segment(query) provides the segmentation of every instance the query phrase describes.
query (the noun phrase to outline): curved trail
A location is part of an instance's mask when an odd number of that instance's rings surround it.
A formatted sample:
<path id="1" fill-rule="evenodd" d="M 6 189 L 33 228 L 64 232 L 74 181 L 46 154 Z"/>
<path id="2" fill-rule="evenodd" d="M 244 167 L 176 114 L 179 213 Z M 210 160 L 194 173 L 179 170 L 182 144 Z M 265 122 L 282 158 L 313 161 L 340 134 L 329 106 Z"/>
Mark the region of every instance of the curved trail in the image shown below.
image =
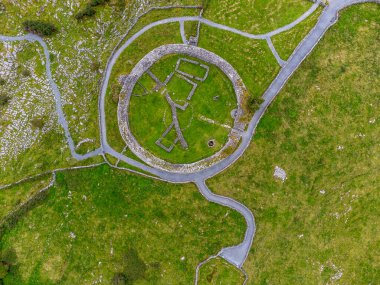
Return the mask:
<path id="1" fill-rule="evenodd" d="M 238 245 L 222 249 L 218 254 L 218 256 L 222 257 L 232 264 L 239 268 L 241 268 L 247 256 L 252 243 L 256 228 L 254 217 L 251 211 L 247 207 L 240 203 L 228 197 L 226 197 L 212 193 L 207 186 L 204 180 L 198 180 L 195 182 L 201 193 L 208 201 L 222 205 L 230 208 L 242 214 L 245 219 L 247 226 L 243 242 Z"/>
<path id="2" fill-rule="evenodd" d="M 46 75 L 54 95 L 58 120 L 64 131 L 71 153 L 74 158 L 78 160 L 82 160 L 101 154 L 102 150 L 101 148 L 95 150 L 84 155 L 78 154 L 75 150 L 75 145 L 71 136 L 69 129 L 68 123 L 65 117 L 62 106 L 61 95 L 59 90 L 54 80 L 53 81 L 51 70 L 50 53 L 46 44 L 44 40 L 40 37 L 36 35 L 32 34 L 28 34 L 23 36 L 9 37 L 0 35 L 0 42 L 7 41 L 13 42 L 17 41 L 21 41 L 38 42 L 43 49 L 45 57 Z"/>
<path id="3" fill-rule="evenodd" d="M 210 21 L 201 17 L 178 17 L 157 21 L 146 26 L 127 40 L 110 58 L 107 64 L 101 90 L 99 101 L 99 119 L 101 135 L 101 143 L 102 147 L 84 155 L 76 154 L 74 142 L 70 134 L 69 128 L 62 109 L 61 95 L 52 77 L 50 66 L 50 54 L 46 44 L 40 37 L 29 34 L 24 36 L 12 37 L 0 36 L 0 41 L 17 41 L 26 40 L 32 42 L 37 41 L 44 49 L 47 76 L 55 98 L 58 119 L 64 131 L 72 156 L 77 159 L 82 160 L 97 155 L 107 153 L 133 166 L 157 176 L 161 180 L 178 183 L 195 182 L 203 196 L 208 200 L 236 210 L 244 216 L 247 226 L 244 241 L 238 245 L 222 249 L 218 255 L 240 268 L 243 264 L 247 256 L 252 243 L 256 228 L 253 214 L 248 208 L 232 199 L 214 194 L 206 187 L 205 180 L 217 174 L 227 168 L 241 156 L 249 145 L 261 118 L 270 104 L 276 97 L 287 81 L 320 40 L 328 29 L 336 22 L 340 10 L 354 4 L 368 2 L 380 3 L 380 0 L 330 0 L 330 5 L 324 9 L 316 25 L 299 45 L 293 53 L 287 62 L 283 62 L 283 67 L 277 76 L 263 95 L 264 101 L 249 123 L 247 131 L 243 133 L 241 143 L 233 154 L 210 167 L 198 172 L 185 174 L 168 172 L 145 165 L 113 150 L 108 144 L 106 135 L 105 106 L 105 97 L 112 69 L 121 53 L 135 40 L 144 33 L 155 26 L 174 22 L 197 21 L 212 27 L 228 31 L 248 38 L 266 40 L 270 37 L 290 29 L 302 21 L 317 9 L 318 4 L 314 4 L 304 15 L 292 23 L 269 33 L 260 35 L 254 35 Z"/>

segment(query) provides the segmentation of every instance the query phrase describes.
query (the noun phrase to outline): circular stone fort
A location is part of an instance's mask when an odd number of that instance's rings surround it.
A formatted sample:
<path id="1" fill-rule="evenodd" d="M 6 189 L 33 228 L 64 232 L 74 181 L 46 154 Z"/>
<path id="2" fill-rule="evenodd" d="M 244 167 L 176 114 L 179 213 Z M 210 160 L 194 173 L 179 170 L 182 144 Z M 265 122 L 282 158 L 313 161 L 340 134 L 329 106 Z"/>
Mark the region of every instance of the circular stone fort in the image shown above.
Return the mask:
<path id="1" fill-rule="evenodd" d="M 121 79 L 122 88 L 118 108 L 118 122 L 121 135 L 126 144 L 132 152 L 144 162 L 156 168 L 175 173 L 190 173 L 202 170 L 216 163 L 234 152 L 246 127 L 244 120 L 244 112 L 243 103 L 248 93 L 241 78 L 235 69 L 221 57 L 207 50 L 195 46 L 182 44 L 170 44 L 161 46 L 151 51 L 140 60 L 128 75 Z"/>

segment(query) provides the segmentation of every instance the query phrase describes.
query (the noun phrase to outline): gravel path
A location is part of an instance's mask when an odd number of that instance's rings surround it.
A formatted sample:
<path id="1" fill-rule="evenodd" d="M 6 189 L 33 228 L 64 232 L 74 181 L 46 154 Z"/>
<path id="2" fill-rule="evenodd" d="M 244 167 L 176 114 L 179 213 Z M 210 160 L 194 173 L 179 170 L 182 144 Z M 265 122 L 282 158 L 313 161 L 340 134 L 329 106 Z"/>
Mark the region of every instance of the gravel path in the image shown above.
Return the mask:
<path id="1" fill-rule="evenodd" d="M 201 193 L 208 201 L 222 205 L 230 208 L 240 213 L 244 216 L 247 226 L 243 242 L 238 245 L 222 249 L 218 254 L 218 256 L 222 257 L 232 264 L 239 268 L 243 265 L 251 247 L 256 228 L 254 217 L 251 211 L 247 207 L 240 203 L 230 198 L 215 194 L 210 191 L 206 184 L 204 180 L 199 180 L 195 182 Z"/>

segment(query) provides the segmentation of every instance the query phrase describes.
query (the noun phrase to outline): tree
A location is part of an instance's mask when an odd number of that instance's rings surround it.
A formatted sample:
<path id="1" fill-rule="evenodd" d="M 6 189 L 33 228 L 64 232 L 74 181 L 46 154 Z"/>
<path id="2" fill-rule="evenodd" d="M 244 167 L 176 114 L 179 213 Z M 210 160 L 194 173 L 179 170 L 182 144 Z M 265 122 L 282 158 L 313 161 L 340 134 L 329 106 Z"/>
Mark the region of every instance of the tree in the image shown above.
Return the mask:
<path id="1" fill-rule="evenodd" d="M 6 95 L 0 94 L 0 107 L 3 106 L 4 106 L 9 102 L 11 98 L 10 97 Z"/>
<path id="2" fill-rule="evenodd" d="M 9 273 L 11 269 L 11 267 L 15 265 L 17 260 L 17 256 L 15 251 L 13 250 L 15 249 L 7 249 L 6 251 L 0 252 L 0 284 L 4 283 L 2 281 Z"/>
<path id="3" fill-rule="evenodd" d="M 146 264 L 144 262 L 138 255 L 138 253 L 136 249 L 132 248 L 128 249 L 128 250 L 124 256 L 124 273 L 126 277 L 126 283 L 128 284 L 132 284 L 136 281 L 145 277 L 145 272 L 147 268 Z"/>
<path id="4" fill-rule="evenodd" d="M 31 124 L 34 129 L 42 129 L 44 127 L 44 123 L 43 119 L 39 118 L 35 118 L 31 120 Z"/>
<path id="5" fill-rule="evenodd" d="M 260 106 L 263 102 L 264 100 L 260 97 L 261 98 L 257 97 L 251 97 L 249 100 L 249 107 L 251 112 L 255 112 Z"/>
<path id="6" fill-rule="evenodd" d="M 22 75 L 25 77 L 29 77 L 31 74 L 30 70 L 26 69 L 25 68 L 22 72 Z"/>
<path id="7" fill-rule="evenodd" d="M 84 9 L 79 11 L 75 16 L 75 17 L 77 20 L 81 20 L 87 16 L 88 17 L 93 17 L 91 16 L 95 15 L 96 11 L 89 5 L 87 5 Z"/>
<path id="8" fill-rule="evenodd" d="M 109 2 L 109 0 L 91 0 L 89 4 L 89 5 L 95 7 L 93 6 L 97 6 L 105 4 L 107 2 Z"/>
<path id="9" fill-rule="evenodd" d="M 56 33 L 58 30 L 54 25 L 43 21 L 39 21 L 30 20 L 23 22 L 23 24 L 24 28 L 27 32 L 36 34 L 42 36 L 50 36 Z"/>
<path id="10" fill-rule="evenodd" d="M 112 285 L 126 285 L 126 278 L 125 274 L 121 273 L 116 273 L 113 278 L 112 281 Z"/>

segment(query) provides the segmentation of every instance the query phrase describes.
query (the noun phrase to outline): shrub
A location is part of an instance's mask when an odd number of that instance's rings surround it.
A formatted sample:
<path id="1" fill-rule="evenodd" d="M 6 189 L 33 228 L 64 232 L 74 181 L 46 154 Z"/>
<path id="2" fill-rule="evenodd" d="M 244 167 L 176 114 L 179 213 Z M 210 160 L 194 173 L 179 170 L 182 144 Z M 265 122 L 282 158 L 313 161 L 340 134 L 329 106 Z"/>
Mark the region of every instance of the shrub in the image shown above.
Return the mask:
<path id="1" fill-rule="evenodd" d="M 0 254 L 1 257 L 1 261 L 7 263 L 9 265 L 15 265 L 17 261 L 17 255 L 14 249 L 12 248 L 5 250 Z"/>
<path id="2" fill-rule="evenodd" d="M 4 279 L 8 273 L 9 271 L 9 265 L 7 263 L 0 261 L 0 280 Z"/>
<path id="3" fill-rule="evenodd" d="M 17 257 L 15 252 L 13 249 L 9 249 L 3 252 L 0 252 L 0 284 L 4 283 L 2 281 L 9 273 L 11 269 L 11 267 L 15 265 L 17 260 Z"/>
<path id="4" fill-rule="evenodd" d="M 40 118 L 35 118 L 31 120 L 31 124 L 34 129 L 42 129 L 44 126 L 44 121 Z"/>
<path id="5" fill-rule="evenodd" d="M 37 21 L 30 20 L 23 22 L 23 24 L 24 28 L 27 32 L 36 34 L 42 36 L 50 36 L 54 34 L 58 31 L 56 27 L 52 24 L 45 22 L 41 21 Z"/>
<path id="6" fill-rule="evenodd" d="M 29 77 L 31 74 L 30 70 L 26 69 L 25 68 L 22 72 L 22 75 L 25 77 Z"/>
<path id="7" fill-rule="evenodd" d="M 120 12 L 123 12 L 126 8 L 126 1 L 124 0 L 117 0 L 116 4 L 114 5 L 116 5 L 116 9 Z"/>
<path id="8" fill-rule="evenodd" d="M 5 79 L 1 78 L 0 79 L 0 86 L 5 85 L 6 82 Z"/>
<path id="9" fill-rule="evenodd" d="M 113 102 L 117 104 L 119 101 L 120 93 L 122 89 L 122 86 L 119 84 L 112 84 L 111 88 L 112 98 Z"/>
<path id="10" fill-rule="evenodd" d="M 91 63 L 91 70 L 95 72 L 96 71 L 98 71 L 100 69 L 101 65 L 99 61 L 95 61 Z"/>
<path id="11" fill-rule="evenodd" d="M 112 281 L 112 285 L 126 285 L 126 276 L 122 273 L 116 273 L 113 278 Z"/>
<path id="12" fill-rule="evenodd" d="M 0 2 L 0 13 L 7 11 L 6 10 L 6 8 L 4 4 Z"/>
<path id="13" fill-rule="evenodd" d="M 9 96 L 0 94 L 0 106 L 4 106 L 9 102 L 11 98 Z"/>
<path id="14" fill-rule="evenodd" d="M 91 0 L 89 4 L 89 5 L 94 7 L 97 6 L 105 4 L 107 2 L 109 2 L 109 0 Z"/>
<path id="15" fill-rule="evenodd" d="M 133 248 L 131 248 L 125 253 L 124 258 L 124 273 L 126 277 L 126 281 L 133 284 L 136 281 L 145 277 L 145 273 L 147 269 L 147 267 L 143 260 L 139 257 L 137 250 Z"/>
<path id="16" fill-rule="evenodd" d="M 258 108 L 259 110 L 260 105 L 262 104 L 264 100 L 260 97 L 259 98 L 257 97 L 251 97 L 249 100 L 249 107 L 251 112 L 255 112 Z"/>
<path id="17" fill-rule="evenodd" d="M 89 5 L 87 5 L 84 9 L 79 11 L 76 15 L 75 17 L 77 20 L 81 20 L 87 16 L 88 17 L 93 17 L 91 16 L 95 15 L 96 11 Z"/>

